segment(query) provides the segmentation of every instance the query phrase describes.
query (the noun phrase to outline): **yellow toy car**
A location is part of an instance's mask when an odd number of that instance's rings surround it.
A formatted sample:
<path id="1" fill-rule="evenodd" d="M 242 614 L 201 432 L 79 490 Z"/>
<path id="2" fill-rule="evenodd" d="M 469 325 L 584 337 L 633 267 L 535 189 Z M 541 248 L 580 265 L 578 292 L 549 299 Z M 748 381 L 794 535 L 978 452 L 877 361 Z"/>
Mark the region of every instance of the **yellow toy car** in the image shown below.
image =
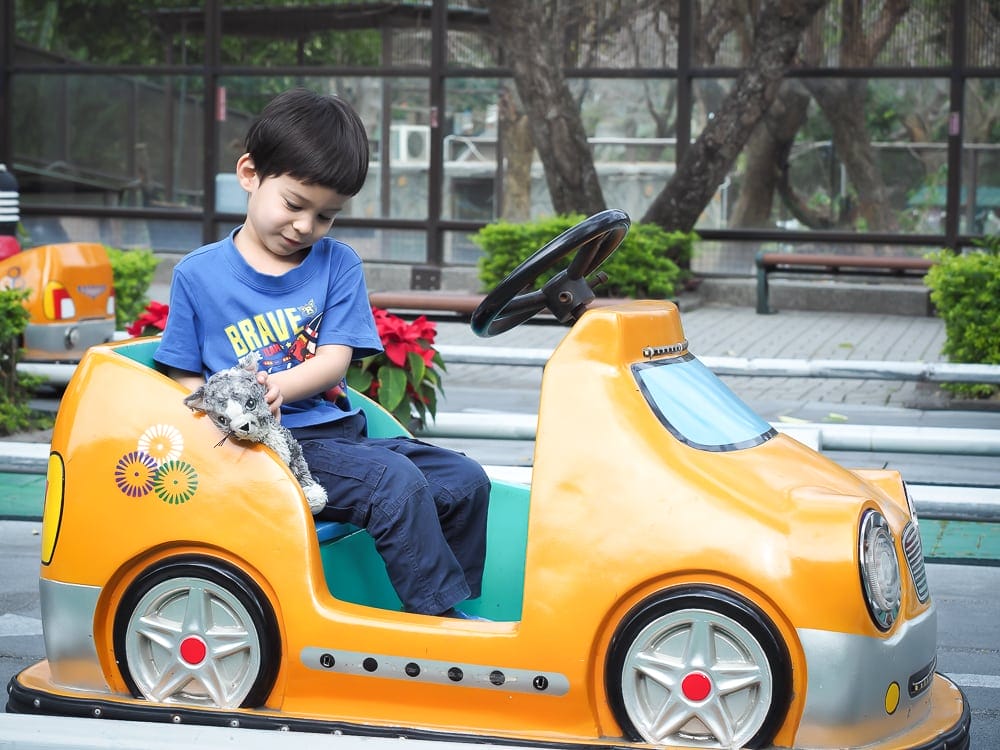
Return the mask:
<path id="1" fill-rule="evenodd" d="M 0 260 L 0 289 L 28 289 L 28 296 L 25 302 L 30 318 L 23 335 L 22 360 L 38 362 L 77 362 L 89 346 L 111 342 L 115 333 L 116 324 L 113 272 L 104 247 L 96 243 L 58 243 L 28 248 Z"/>
<path id="2" fill-rule="evenodd" d="M 87 352 L 66 391 L 53 435 L 42 532 L 41 601 L 47 659 L 22 671 L 10 681 L 8 711 L 228 726 L 556 746 L 629 747 L 637 743 L 674 747 L 967 748 L 970 714 L 961 689 L 935 671 L 936 615 L 927 585 L 916 517 L 898 473 L 847 470 L 775 430 L 746 407 L 688 351 L 676 306 L 668 302 L 642 301 L 585 310 L 589 276 L 614 250 L 629 227 L 625 213 L 612 210 L 592 217 L 545 246 L 488 295 L 472 319 L 477 332 L 491 336 L 526 320 L 542 307 L 576 321 L 544 369 L 532 485 L 493 483 L 484 592 L 466 608 L 487 622 L 402 613 L 371 540 L 363 530 L 314 521 L 289 470 L 264 447 L 220 442 L 216 428 L 183 405 L 183 388 L 151 367 L 156 338 L 96 347 Z M 402 431 L 386 413 L 357 393 L 376 436 Z M 525 292 L 532 280 L 576 249 L 570 265 L 538 292 Z"/>

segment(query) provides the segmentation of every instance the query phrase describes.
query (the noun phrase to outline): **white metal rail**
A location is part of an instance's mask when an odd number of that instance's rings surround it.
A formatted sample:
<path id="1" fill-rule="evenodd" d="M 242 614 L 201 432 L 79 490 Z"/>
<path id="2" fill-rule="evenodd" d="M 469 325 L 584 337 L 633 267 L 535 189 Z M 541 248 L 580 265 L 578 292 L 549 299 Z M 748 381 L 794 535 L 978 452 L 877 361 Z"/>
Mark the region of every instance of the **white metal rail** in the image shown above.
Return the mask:
<path id="1" fill-rule="evenodd" d="M 698 356 L 699 360 L 718 375 L 815 378 L 880 379 L 910 381 L 1000 384 L 1000 365 L 941 363 L 937 362 L 888 361 L 757 358 L 710 356 Z M 456 345 L 441 345 L 436 347 L 447 364 L 465 364 L 532 366 L 544 366 L 552 352 L 552 349 Z"/>
<path id="2" fill-rule="evenodd" d="M 879 379 L 909 381 L 1000 384 L 1000 365 L 962 364 L 935 362 L 845 360 L 798 360 L 794 359 L 699 356 L 700 360 L 717 375 L 779 377 L 861 379 Z M 446 363 L 516 366 L 544 366 L 551 354 L 552 349 L 457 345 L 442 345 L 436 347 Z M 38 376 L 55 386 L 66 386 L 75 369 L 75 365 L 22 362 L 17 365 L 18 372 Z"/>

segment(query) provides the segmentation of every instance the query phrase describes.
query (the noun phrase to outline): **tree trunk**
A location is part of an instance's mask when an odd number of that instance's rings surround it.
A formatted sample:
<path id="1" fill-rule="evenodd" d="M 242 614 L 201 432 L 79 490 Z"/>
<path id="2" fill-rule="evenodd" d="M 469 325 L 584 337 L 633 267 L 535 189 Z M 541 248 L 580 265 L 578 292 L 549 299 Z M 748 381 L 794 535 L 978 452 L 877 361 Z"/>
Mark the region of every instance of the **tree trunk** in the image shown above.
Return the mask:
<path id="1" fill-rule="evenodd" d="M 806 83 L 831 126 L 835 154 L 843 163 L 850 183 L 856 193 L 856 203 L 847 214 L 859 216 L 865 221 L 867 231 L 889 232 L 898 230 L 896 216 L 889 205 L 887 193 L 870 140 L 865 117 L 866 81 L 854 79 L 825 81 L 813 80 Z"/>
<path id="2" fill-rule="evenodd" d="M 701 213 L 725 178 L 756 124 L 763 116 L 775 98 L 784 73 L 792 62 L 806 26 L 827 0 L 767 0 L 762 4 L 755 31 L 752 51 L 748 63 L 715 116 L 703 130 L 695 142 L 686 149 L 673 177 L 649 207 L 642 221 L 657 223 L 669 231 L 692 231 Z"/>
<path id="3" fill-rule="evenodd" d="M 746 159 L 746 165 L 743 179 L 729 224 L 735 227 L 764 227 L 772 225 L 772 202 L 786 172 L 788 159 L 797 133 L 805 121 L 810 99 L 808 93 L 796 82 L 786 81 L 765 116 L 756 126 L 743 152 Z"/>
<path id="4" fill-rule="evenodd" d="M 531 168 L 534 150 L 528 117 L 519 107 L 510 91 L 504 90 L 501 94 L 498 109 L 500 127 L 499 131 L 503 157 L 503 197 L 500 217 L 507 222 L 525 222 L 531 218 Z"/>
<path id="5" fill-rule="evenodd" d="M 565 20 L 557 13 L 552 23 L 546 23 L 541 4 L 534 0 L 493 0 L 489 5 L 491 25 L 506 54 L 506 62 L 511 67 L 519 96 L 528 114 L 532 139 L 542 161 L 552 204 L 556 213 L 597 213 L 606 207 L 578 105 L 573 98 L 563 73 L 561 48 L 563 37 L 556 30 L 565 28 Z"/>
<path id="6" fill-rule="evenodd" d="M 865 108 L 867 85 L 864 79 L 812 79 L 806 81 L 806 85 L 822 110 L 833 131 L 833 143 L 837 157 L 842 161 L 857 198 L 856 202 L 846 214 L 859 216 L 865 220 L 867 231 L 895 231 L 899 228 L 896 216 L 889 206 L 887 192 L 869 137 Z M 842 28 L 840 48 L 841 64 L 845 66 L 872 66 L 901 19 L 910 10 L 911 0 L 883 0 L 878 16 L 868 23 L 864 22 L 864 0 L 841 0 Z"/>

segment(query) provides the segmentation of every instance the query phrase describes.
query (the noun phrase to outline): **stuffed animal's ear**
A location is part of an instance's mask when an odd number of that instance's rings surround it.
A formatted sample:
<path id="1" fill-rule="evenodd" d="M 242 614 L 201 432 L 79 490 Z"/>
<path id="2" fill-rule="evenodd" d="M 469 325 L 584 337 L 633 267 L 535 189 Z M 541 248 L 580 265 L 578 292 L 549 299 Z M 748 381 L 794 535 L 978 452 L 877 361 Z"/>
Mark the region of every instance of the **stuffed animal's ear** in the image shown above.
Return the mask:
<path id="1" fill-rule="evenodd" d="M 205 405 L 205 386 L 200 386 L 185 398 L 183 403 L 194 411 L 203 412 L 206 410 Z"/>
<path id="2" fill-rule="evenodd" d="M 247 354 L 239 359 L 239 367 L 254 375 L 258 369 L 258 364 L 261 358 L 260 353 L 255 351 Z"/>

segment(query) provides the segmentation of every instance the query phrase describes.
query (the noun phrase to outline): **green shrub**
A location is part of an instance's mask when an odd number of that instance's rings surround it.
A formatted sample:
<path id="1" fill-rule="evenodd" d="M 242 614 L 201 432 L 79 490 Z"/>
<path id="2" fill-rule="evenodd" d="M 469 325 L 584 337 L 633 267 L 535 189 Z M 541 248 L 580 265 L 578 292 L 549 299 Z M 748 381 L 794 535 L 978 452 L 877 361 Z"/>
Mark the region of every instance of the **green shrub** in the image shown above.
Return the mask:
<path id="1" fill-rule="evenodd" d="M 116 328 L 122 330 L 143 312 L 149 301 L 147 294 L 159 261 L 150 250 L 125 250 L 105 247 L 112 268 L 116 299 Z"/>
<path id="2" fill-rule="evenodd" d="M 594 289 L 597 295 L 607 297 L 668 298 L 674 295 L 677 284 L 686 274 L 679 266 L 689 261 L 696 235 L 692 233 L 677 232 L 669 233 L 656 224 L 633 224 L 620 247 L 601 267 L 610 280 Z M 483 228 L 471 238 L 484 252 L 479 261 L 479 277 L 484 289 L 491 289 L 529 256 L 558 235 L 584 219 L 583 215 L 565 215 L 519 224 L 498 221 Z M 552 270 L 539 278 L 536 289 L 569 263 L 569 257 Z"/>
<path id="3" fill-rule="evenodd" d="M 946 341 L 943 349 L 950 361 L 957 363 L 1000 364 L 1000 299 L 1000 239 L 991 236 L 978 243 L 984 250 L 958 254 L 945 249 L 932 256 L 939 262 L 927 273 L 926 282 L 931 291 L 931 299 L 945 325 Z M 998 391 L 998 386 L 987 384 L 966 384 L 950 383 L 943 386 L 948 390 L 962 396 L 989 397 Z"/>
<path id="4" fill-rule="evenodd" d="M 52 416 L 33 410 L 30 406 L 31 389 L 40 383 L 40 377 L 22 375 L 17 372 L 17 365 L 20 355 L 20 341 L 30 316 L 24 303 L 29 295 L 28 290 L 20 289 L 0 290 L 0 434 L 7 435 L 35 428 L 44 428 L 52 425 Z"/>

